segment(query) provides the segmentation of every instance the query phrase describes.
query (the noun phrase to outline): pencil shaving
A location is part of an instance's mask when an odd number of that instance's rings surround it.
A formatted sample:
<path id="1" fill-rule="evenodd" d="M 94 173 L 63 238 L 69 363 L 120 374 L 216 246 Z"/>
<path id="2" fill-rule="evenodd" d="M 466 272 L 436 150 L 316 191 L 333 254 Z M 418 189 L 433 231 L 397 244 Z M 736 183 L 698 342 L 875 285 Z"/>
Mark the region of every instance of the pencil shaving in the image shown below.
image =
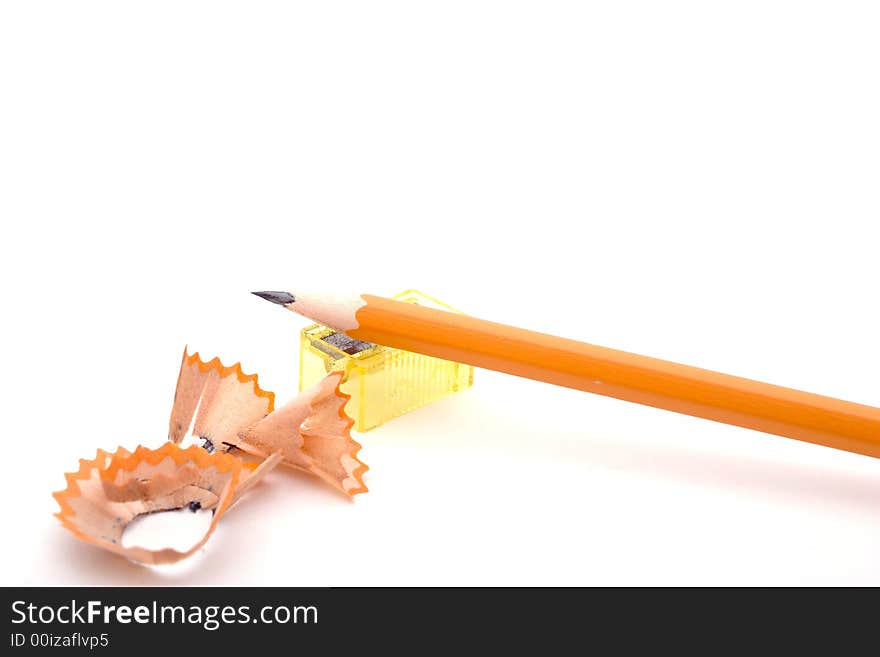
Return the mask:
<path id="1" fill-rule="evenodd" d="M 65 490 L 53 494 L 61 509 L 56 515 L 65 527 L 79 539 L 136 561 L 152 565 L 173 563 L 191 555 L 203 546 L 211 536 L 221 516 L 251 486 L 281 460 L 276 457 L 258 465 L 244 462 L 227 454 L 210 454 L 202 448 L 194 446 L 184 449 L 170 442 L 155 450 L 139 446 L 133 453 L 121 448 L 113 455 L 99 449 L 94 460 L 81 459 L 79 470 L 65 475 L 68 485 Z M 136 518 L 144 514 L 183 508 L 190 505 L 214 511 L 212 521 L 207 531 L 195 545 L 183 552 L 168 548 L 153 550 L 138 546 L 124 547 L 121 543 L 125 528 Z"/>
<path id="2" fill-rule="evenodd" d="M 342 375 L 336 371 L 279 410 L 274 412 L 274 394 L 260 388 L 256 374 L 244 374 L 239 363 L 225 367 L 217 357 L 205 363 L 198 354 L 184 350 L 169 425 L 169 441 L 156 450 L 140 446 L 132 452 L 120 447 L 113 453 L 98 449 L 94 460 L 81 459 L 78 471 L 65 474 L 67 489 L 53 494 L 61 509 L 56 515 L 66 529 L 82 540 L 135 561 L 153 565 L 177 562 L 199 550 L 211 536 L 221 516 L 270 470 L 282 464 L 312 473 L 350 496 L 366 491 L 362 477 L 367 468 L 356 456 L 361 446 L 350 437 L 351 420 L 343 410 L 349 396 L 339 391 Z M 153 550 L 138 546 L 123 547 L 122 538 L 126 527 L 140 515 L 183 508 L 213 510 L 211 525 L 195 545 L 183 552 L 170 548 Z M 178 445 L 191 425 L 193 434 L 203 439 L 206 445 L 183 448 Z M 258 464 L 228 453 L 235 447 L 262 460 Z"/>
<path id="3" fill-rule="evenodd" d="M 274 410 L 274 393 L 260 389 L 257 374 L 245 375 L 239 363 L 226 367 L 217 357 L 207 362 L 203 361 L 197 352 L 190 355 L 185 347 L 181 365 L 169 425 L 169 441 L 180 443 L 196 415 L 192 433 L 206 440 L 207 444 L 221 448 L 224 443 L 231 444 L 239 431 L 249 426 Z"/>
<path id="4" fill-rule="evenodd" d="M 236 446 L 247 452 L 258 455 L 281 452 L 283 465 L 311 473 L 350 496 L 368 491 L 362 479 L 368 467 L 356 457 L 362 446 L 351 437 L 350 432 L 353 422 L 343 411 L 349 396 L 338 389 L 342 379 L 342 372 L 333 372 L 315 385 L 240 434 Z"/>
<path id="5" fill-rule="evenodd" d="M 350 432 L 353 422 L 343 411 L 350 396 L 340 392 L 341 372 L 334 372 L 277 410 L 274 410 L 274 393 L 259 388 L 257 374 L 244 375 L 239 364 L 225 367 L 217 357 L 205 363 L 197 353 L 189 355 L 185 349 L 169 425 L 169 440 L 180 443 L 195 414 L 192 434 L 204 439 L 206 448 L 228 451 L 234 447 L 261 459 L 273 458 L 278 453 L 281 464 L 315 475 L 349 496 L 368 491 L 361 478 L 368 468 L 356 457 L 361 445 L 352 439 Z"/>

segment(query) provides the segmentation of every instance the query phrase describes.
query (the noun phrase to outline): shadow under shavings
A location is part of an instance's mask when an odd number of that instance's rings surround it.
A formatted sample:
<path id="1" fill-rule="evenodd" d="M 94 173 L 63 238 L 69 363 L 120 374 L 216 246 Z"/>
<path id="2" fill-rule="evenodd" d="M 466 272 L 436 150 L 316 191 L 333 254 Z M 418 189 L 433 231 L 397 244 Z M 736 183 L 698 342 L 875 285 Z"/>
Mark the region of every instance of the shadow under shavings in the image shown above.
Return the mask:
<path id="1" fill-rule="evenodd" d="M 590 470 L 610 470 L 749 496 L 765 496 L 769 502 L 796 502 L 802 505 L 821 504 L 852 512 L 876 514 L 880 506 L 880 460 L 864 457 L 866 467 L 846 468 L 836 461 L 823 466 L 784 461 L 772 452 L 765 458 L 734 453 L 722 446 L 715 450 L 683 447 L 660 437 L 653 441 L 643 437 L 623 436 L 613 438 L 573 426 L 566 433 L 540 434 L 534 425 L 518 426 L 513 420 L 497 416 L 493 418 L 491 431 L 484 431 L 482 422 L 476 421 L 468 403 L 454 403 L 448 398 L 395 420 L 392 431 L 363 434 L 358 439 L 368 457 L 371 442 L 410 452 L 443 451 L 499 450 L 533 459 L 536 467 L 550 459 L 583 464 L 587 477 Z M 803 449 L 827 449 L 804 444 Z"/>

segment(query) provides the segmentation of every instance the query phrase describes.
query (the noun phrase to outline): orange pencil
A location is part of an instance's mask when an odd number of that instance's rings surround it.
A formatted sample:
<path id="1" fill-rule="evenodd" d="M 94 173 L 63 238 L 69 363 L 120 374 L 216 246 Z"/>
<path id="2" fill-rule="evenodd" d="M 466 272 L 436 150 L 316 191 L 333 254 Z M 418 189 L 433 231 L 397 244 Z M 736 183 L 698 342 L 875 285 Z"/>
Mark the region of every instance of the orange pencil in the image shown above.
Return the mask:
<path id="1" fill-rule="evenodd" d="M 370 342 L 599 394 L 645 405 L 880 458 L 880 408 L 850 402 L 639 355 L 367 294 L 341 298 L 286 292 L 257 292 L 253 293 L 361 341 Z"/>

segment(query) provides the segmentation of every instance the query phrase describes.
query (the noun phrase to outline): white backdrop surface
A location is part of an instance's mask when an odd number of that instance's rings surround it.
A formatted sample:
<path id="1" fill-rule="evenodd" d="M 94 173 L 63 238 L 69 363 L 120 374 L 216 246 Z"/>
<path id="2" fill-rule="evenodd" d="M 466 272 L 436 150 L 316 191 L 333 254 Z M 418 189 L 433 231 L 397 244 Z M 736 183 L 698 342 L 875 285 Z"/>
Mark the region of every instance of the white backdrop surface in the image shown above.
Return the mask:
<path id="1" fill-rule="evenodd" d="M 371 491 L 351 502 L 316 481 L 279 471 L 228 514 L 202 552 L 179 566 L 149 570 L 76 541 L 51 517 L 64 474 L 97 449 L 163 443 L 183 345 L 243 366 L 283 399 L 296 392 L 299 318 L 248 294 L 250 290 L 303 287 L 389 294 L 415 286 L 473 315 L 875 405 L 880 404 L 877 229 L 880 216 L 879 8 L 871 2 L 639 2 L 249 3 L 176 1 L 129 4 L 110 2 L 4 3 L 0 11 L 0 182 L 4 434 L 2 584 L 250 584 L 309 585 L 880 584 L 880 464 L 876 460 L 479 370 L 474 387 L 360 436 Z"/>

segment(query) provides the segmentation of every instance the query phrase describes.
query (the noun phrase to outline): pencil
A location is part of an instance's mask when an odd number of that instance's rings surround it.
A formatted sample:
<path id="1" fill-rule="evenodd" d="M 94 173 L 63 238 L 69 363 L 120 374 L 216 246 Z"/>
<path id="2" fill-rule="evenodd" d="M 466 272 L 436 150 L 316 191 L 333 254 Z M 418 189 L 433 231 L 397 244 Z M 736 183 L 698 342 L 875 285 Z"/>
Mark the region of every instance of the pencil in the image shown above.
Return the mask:
<path id="1" fill-rule="evenodd" d="M 259 296 L 357 339 L 602 395 L 662 409 L 874 457 L 880 457 L 880 408 L 878 408 L 617 350 L 367 294 L 340 297 L 284 292 L 253 292 Z"/>

